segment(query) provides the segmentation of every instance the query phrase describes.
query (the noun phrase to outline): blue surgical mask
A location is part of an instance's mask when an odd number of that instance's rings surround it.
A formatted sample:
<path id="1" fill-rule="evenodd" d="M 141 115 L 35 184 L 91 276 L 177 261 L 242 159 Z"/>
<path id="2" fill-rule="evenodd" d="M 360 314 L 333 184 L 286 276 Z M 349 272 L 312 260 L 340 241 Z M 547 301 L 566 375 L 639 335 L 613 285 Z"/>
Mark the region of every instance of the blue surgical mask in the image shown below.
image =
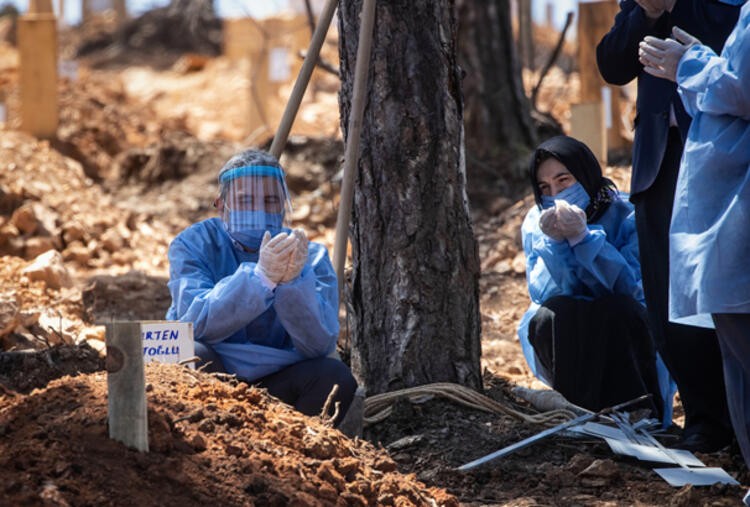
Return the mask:
<path id="1" fill-rule="evenodd" d="M 291 229 L 284 227 L 280 225 L 270 225 L 264 228 L 254 229 L 247 229 L 239 231 L 231 231 L 225 226 L 226 231 L 232 239 L 251 251 L 258 251 L 262 242 L 262 239 L 266 231 L 270 233 L 272 237 L 282 232 L 291 233 Z"/>
<path id="2" fill-rule="evenodd" d="M 264 230 L 267 228 L 278 228 L 282 227 L 283 221 L 283 215 L 280 213 L 271 213 L 260 210 L 231 210 L 224 215 L 225 224 L 228 231 L 232 233 L 250 230 Z"/>
<path id="3" fill-rule="evenodd" d="M 553 208 L 555 200 L 565 200 L 568 204 L 578 206 L 581 210 L 586 210 L 590 202 L 590 197 L 579 181 L 569 187 L 563 190 L 554 196 L 541 196 L 542 209 Z"/>

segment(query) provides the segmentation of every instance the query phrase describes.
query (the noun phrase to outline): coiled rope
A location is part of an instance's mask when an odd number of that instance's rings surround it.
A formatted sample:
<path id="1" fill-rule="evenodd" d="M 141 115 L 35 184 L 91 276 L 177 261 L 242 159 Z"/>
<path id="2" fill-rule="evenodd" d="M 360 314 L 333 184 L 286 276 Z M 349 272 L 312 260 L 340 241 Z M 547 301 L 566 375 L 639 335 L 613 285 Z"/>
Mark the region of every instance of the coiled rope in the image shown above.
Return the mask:
<path id="1" fill-rule="evenodd" d="M 450 383 L 434 383 L 371 396 L 364 399 L 363 418 L 364 426 L 375 424 L 382 421 L 391 415 L 395 401 L 405 398 L 414 403 L 420 403 L 433 397 L 438 396 L 468 407 L 490 413 L 507 415 L 527 423 L 547 425 L 554 425 L 574 418 L 578 416 L 573 410 L 565 409 L 556 409 L 537 414 L 527 414 L 514 409 L 506 404 L 497 401 L 462 385 Z"/>

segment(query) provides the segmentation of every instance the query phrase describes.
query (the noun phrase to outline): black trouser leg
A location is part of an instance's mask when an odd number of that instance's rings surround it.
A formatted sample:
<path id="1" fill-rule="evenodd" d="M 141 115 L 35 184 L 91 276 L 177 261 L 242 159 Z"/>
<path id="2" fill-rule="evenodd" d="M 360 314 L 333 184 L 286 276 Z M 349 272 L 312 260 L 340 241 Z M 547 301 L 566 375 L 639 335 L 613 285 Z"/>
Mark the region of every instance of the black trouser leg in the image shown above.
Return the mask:
<path id="1" fill-rule="evenodd" d="M 728 432 L 731 439 L 731 431 L 719 344 L 713 330 L 670 323 L 668 319 L 669 269 L 669 229 L 682 146 L 677 128 L 671 128 L 664 160 L 656 180 L 650 188 L 631 197 L 635 209 L 644 291 L 651 328 L 657 349 L 677 384 L 685 413 L 685 433 L 700 432 Z"/>
<path id="2" fill-rule="evenodd" d="M 641 304 L 627 295 L 609 294 L 592 301 L 579 299 L 569 296 L 556 296 L 545 301 L 529 324 L 529 340 L 533 347 L 537 358 L 537 366 L 545 370 L 553 388 L 573 403 L 594 411 L 627 401 L 650 392 L 654 397 L 638 407 L 649 408 L 656 417 L 661 418 L 663 404 L 657 379 L 655 350 L 647 325 L 645 310 Z"/>
<path id="3" fill-rule="evenodd" d="M 339 385 L 338 391 L 329 410 L 329 415 L 333 415 L 335 402 L 340 402 L 339 411 L 335 424 L 341 421 L 350 405 L 357 387 L 357 383 L 348 367 L 338 359 L 324 357 L 299 362 L 255 382 L 260 387 L 266 388 L 270 394 L 291 405 L 298 411 L 307 415 L 320 415 L 323 406 L 334 385 Z"/>
<path id="4" fill-rule="evenodd" d="M 750 467 L 750 314 L 714 314 L 713 319 L 715 323 L 722 353 L 730 413 L 736 437 L 747 466 Z"/>

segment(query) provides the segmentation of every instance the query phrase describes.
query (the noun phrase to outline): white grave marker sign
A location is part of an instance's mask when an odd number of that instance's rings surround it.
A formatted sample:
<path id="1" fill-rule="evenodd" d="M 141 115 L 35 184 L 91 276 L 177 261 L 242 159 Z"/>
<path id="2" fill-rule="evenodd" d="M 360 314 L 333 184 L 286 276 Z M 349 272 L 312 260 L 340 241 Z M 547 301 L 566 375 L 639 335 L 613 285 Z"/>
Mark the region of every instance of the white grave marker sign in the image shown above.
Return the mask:
<path id="1" fill-rule="evenodd" d="M 175 364 L 194 356 L 193 327 L 191 323 L 172 321 L 142 321 L 141 325 L 142 345 L 144 363 L 156 361 Z M 194 363 L 189 363 L 190 368 L 194 368 Z"/>
<path id="2" fill-rule="evenodd" d="M 269 55 L 269 80 L 272 82 L 285 82 L 289 80 L 291 76 L 291 71 L 289 61 L 289 53 L 286 47 L 275 47 L 270 50 Z"/>

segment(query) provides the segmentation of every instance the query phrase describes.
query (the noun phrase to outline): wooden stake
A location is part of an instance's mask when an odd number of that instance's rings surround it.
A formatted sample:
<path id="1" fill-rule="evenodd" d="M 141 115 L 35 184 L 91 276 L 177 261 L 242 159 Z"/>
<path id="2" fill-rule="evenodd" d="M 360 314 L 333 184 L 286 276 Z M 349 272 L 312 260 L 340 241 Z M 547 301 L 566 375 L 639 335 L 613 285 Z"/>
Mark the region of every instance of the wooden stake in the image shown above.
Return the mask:
<path id="1" fill-rule="evenodd" d="M 107 352 L 106 363 L 108 387 L 108 421 L 110 438 L 143 452 L 148 452 L 148 430 L 145 388 L 145 375 L 140 322 L 114 322 L 106 325 L 106 344 Z"/>
<path id="2" fill-rule="evenodd" d="M 571 136 L 576 138 L 587 145 L 602 164 L 606 164 L 607 156 L 607 142 L 605 124 L 604 112 L 601 101 L 578 104 L 571 104 Z"/>
<path id="3" fill-rule="evenodd" d="M 339 0 L 328 0 L 321 14 L 310 43 L 310 47 L 307 53 L 292 91 L 269 151 L 278 159 L 283 151 L 301 102 L 318 58 L 337 5 Z"/>
<path id="4" fill-rule="evenodd" d="M 29 3 L 29 13 L 20 17 L 18 23 L 18 37 L 20 72 L 21 128 L 35 137 L 49 139 L 55 137 L 58 125 L 57 58 L 57 32 L 56 19 L 53 12 L 51 0 L 36 0 Z"/>
<path id="5" fill-rule="evenodd" d="M 81 0 L 81 10 L 82 16 L 81 21 L 82 25 L 86 25 L 90 21 L 92 13 L 91 4 L 91 0 Z"/>
<path id="6" fill-rule="evenodd" d="M 362 11 L 352 100 L 344 158 L 344 171 L 341 196 L 335 237 L 333 261 L 337 276 L 340 294 L 344 283 L 344 271 L 347 248 L 348 235 L 352 206 L 354 178 L 359 160 L 360 135 L 367 93 L 367 80 L 368 76 L 375 15 L 375 0 L 364 0 Z"/>
<path id="7" fill-rule="evenodd" d="M 52 5 L 52 0 L 30 0 L 29 5 L 28 14 L 53 14 L 54 12 Z"/>
<path id="8" fill-rule="evenodd" d="M 609 112 L 607 135 L 607 148 L 620 148 L 625 146 L 626 142 L 620 131 L 621 124 L 620 117 L 620 90 L 617 86 L 607 85 L 598 71 L 595 51 L 598 44 L 611 27 L 618 10 L 617 2 L 613 0 L 592 2 L 578 2 L 578 64 L 580 71 L 580 103 L 588 103 L 602 100 L 602 88 L 606 86 L 610 91 L 608 95 L 610 100 L 604 110 Z"/>
<path id="9" fill-rule="evenodd" d="M 113 8 L 115 12 L 118 25 L 124 23 L 127 19 L 127 13 L 126 0 L 113 0 Z"/>

